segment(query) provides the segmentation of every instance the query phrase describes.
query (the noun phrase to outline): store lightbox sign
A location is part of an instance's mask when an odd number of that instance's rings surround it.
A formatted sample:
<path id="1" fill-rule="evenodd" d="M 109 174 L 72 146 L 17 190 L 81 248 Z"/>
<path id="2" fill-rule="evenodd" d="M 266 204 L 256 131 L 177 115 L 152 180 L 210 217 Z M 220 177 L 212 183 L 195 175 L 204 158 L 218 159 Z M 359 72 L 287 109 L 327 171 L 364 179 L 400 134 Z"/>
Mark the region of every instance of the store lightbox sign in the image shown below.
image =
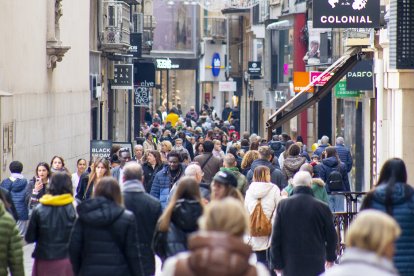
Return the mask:
<path id="1" fill-rule="evenodd" d="M 293 78 L 294 92 L 296 93 L 300 92 L 307 87 L 307 86 L 310 82 L 310 73 L 308 72 L 294 72 L 293 74 Z M 312 86 L 305 92 L 314 92 L 314 87 Z"/>
<path id="2" fill-rule="evenodd" d="M 219 82 L 219 91 L 222 92 L 233 92 L 237 91 L 237 83 L 234 81 L 228 81 L 224 82 Z"/>
<path id="3" fill-rule="evenodd" d="M 115 64 L 114 67 L 114 78 L 112 82 L 111 88 L 114 89 L 133 89 L 133 64 Z"/>
<path id="4" fill-rule="evenodd" d="M 346 88 L 349 90 L 373 90 L 373 60 L 362 60 L 357 63 L 353 68 L 353 69 L 346 74 L 347 83 L 346 84 Z"/>
<path id="5" fill-rule="evenodd" d="M 335 96 L 338 98 L 351 98 L 360 97 L 360 91 L 349 91 L 347 88 L 347 81 L 345 80 L 340 80 L 335 86 Z"/>
<path id="6" fill-rule="evenodd" d="M 326 84 L 333 75 L 333 73 L 327 73 L 321 77 L 318 81 L 313 84 L 316 86 L 322 86 Z M 319 76 L 323 74 L 323 72 L 313 71 L 311 71 L 310 74 L 310 81 L 312 82 L 318 78 Z"/>
<path id="7" fill-rule="evenodd" d="M 380 0 L 313 0 L 313 28 L 375 28 L 380 26 Z"/>
<path id="8" fill-rule="evenodd" d="M 157 69 L 167 69 L 165 70 L 174 69 L 179 69 L 179 64 L 173 64 L 171 59 L 167 58 L 168 59 L 156 59 L 156 63 Z"/>

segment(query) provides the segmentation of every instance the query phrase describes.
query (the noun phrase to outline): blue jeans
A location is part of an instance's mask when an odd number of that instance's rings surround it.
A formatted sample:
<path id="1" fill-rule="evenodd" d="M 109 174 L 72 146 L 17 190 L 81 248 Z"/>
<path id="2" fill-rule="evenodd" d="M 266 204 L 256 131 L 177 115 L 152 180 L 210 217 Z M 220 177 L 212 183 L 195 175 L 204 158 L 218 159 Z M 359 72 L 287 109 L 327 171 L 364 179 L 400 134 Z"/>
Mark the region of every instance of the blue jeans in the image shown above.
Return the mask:
<path id="1" fill-rule="evenodd" d="M 343 212 L 345 211 L 344 204 L 344 196 L 342 195 L 329 195 L 329 206 L 332 212 Z"/>

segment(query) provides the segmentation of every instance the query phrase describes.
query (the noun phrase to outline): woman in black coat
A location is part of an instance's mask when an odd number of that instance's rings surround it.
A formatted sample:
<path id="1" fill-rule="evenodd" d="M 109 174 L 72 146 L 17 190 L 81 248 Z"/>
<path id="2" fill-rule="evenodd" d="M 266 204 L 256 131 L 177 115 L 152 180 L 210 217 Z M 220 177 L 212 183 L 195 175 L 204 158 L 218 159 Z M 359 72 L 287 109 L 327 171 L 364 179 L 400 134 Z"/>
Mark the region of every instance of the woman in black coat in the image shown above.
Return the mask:
<path id="1" fill-rule="evenodd" d="M 40 198 L 45 195 L 49 184 L 49 179 L 51 174 L 51 170 L 49 165 L 45 162 L 39 162 L 36 168 L 35 175 L 28 183 L 26 190 L 26 201 L 29 207 L 29 214 L 39 202 Z"/>
<path id="2" fill-rule="evenodd" d="M 162 169 L 163 165 L 161 158 L 161 154 L 158 151 L 154 150 L 150 150 L 150 151 L 146 153 L 146 162 L 142 165 L 144 176 L 144 180 L 143 182 L 146 193 L 150 193 L 152 184 L 154 178 L 156 173 L 160 171 Z"/>
<path id="3" fill-rule="evenodd" d="M 121 207 L 122 199 L 120 188 L 117 181 L 111 177 L 104 177 L 97 184 L 94 189 L 94 198 L 82 202 L 77 208 L 79 217 L 76 221 L 69 246 L 70 258 L 73 266 L 73 270 L 76 275 L 90 275 L 113 276 L 142 275 L 143 273 L 141 261 L 139 256 L 136 224 L 134 214 Z"/>
<path id="4" fill-rule="evenodd" d="M 72 267 L 69 258 L 68 245 L 73 226 L 76 218 L 76 213 L 73 205 L 72 184 L 70 176 L 66 173 L 62 172 L 56 172 L 51 178 L 48 194 L 44 195 L 39 201 L 39 205 L 35 208 L 31 216 L 25 239 L 29 243 L 36 243 L 34 251 L 32 255 L 35 260 L 34 262 L 32 275 L 40 276 L 43 275 L 52 275 L 73 276 Z"/>
<path id="5" fill-rule="evenodd" d="M 198 218 L 202 215 L 203 209 L 199 188 L 199 186 L 193 177 L 182 177 L 178 183 L 176 191 L 173 195 L 168 205 L 161 216 L 158 222 L 156 231 L 153 242 L 153 249 L 162 260 L 162 261 L 180 252 L 187 251 L 187 239 L 190 234 L 198 230 Z"/>

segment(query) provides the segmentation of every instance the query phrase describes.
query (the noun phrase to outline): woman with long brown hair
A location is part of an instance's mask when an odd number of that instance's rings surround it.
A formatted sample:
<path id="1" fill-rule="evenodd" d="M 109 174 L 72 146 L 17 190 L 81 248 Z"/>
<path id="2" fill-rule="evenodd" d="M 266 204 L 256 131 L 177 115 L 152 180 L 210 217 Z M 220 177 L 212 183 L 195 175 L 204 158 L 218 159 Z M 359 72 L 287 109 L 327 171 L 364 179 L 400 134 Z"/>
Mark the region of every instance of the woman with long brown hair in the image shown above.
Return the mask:
<path id="1" fill-rule="evenodd" d="M 156 173 L 160 171 L 162 169 L 163 165 L 161 158 L 161 154 L 157 151 L 155 150 L 151 150 L 147 152 L 146 152 L 144 156 L 145 162 L 142 166 L 143 171 L 144 175 L 144 180 L 143 182 L 146 193 L 150 193 L 152 184 L 154 178 Z"/>
<path id="2" fill-rule="evenodd" d="M 90 175 L 87 175 L 83 177 L 80 181 L 77 194 L 76 193 L 76 198 L 81 201 L 83 201 L 90 198 L 93 192 L 94 186 L 100 179 L 106 176 L 110 176 L 110 167 L 109 162 L 107 159 L 103 158 L 98 158 L 94 163 L 93 169 Z"/>
<path id="3" fill-rule="evenodd" d="M 116 276 L 143 275 L 142 265 L 139 253 L 139 249 L 137 235 L 136 222 L 134 214 L 123 207 L 123 201 L 120 187 L 116 179 L 112 177 L 102 177 L 95 185 L 93 193 L 93 198 L 86 200 L 76 207 L 80 218 L 76 220 L 69 247 L 70 257 L 75 275 L 107 275 Z"/>
<path id="4" fill-rule="evenodd" d="M 153 249 L 163 261 L 168 258 L 180 252 L 183 252 L 187 250 L 187 239 L 190 234 L 198 230 L 197 220 L 202 214 L 203 210 L 203 206 L 198 184 L 193 177 L 183 177 L 178 183 L 177 188 L 165 210 L 158 221 L 157 228 L 153 242 Z"/>

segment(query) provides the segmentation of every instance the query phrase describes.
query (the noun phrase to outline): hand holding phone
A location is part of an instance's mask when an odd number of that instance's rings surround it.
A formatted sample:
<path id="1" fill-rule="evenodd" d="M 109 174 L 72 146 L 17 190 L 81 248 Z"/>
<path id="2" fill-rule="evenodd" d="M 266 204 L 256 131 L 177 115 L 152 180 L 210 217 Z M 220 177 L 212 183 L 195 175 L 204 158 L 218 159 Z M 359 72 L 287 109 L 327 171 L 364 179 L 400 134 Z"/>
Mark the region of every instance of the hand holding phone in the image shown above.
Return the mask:
<path id="1" fill-rule="evenodd" d="M 38 192 L 43 188 L 43 184 L 40 178 L 36 178 L 36 180 L 34 189 L 37 193 Z"/>

